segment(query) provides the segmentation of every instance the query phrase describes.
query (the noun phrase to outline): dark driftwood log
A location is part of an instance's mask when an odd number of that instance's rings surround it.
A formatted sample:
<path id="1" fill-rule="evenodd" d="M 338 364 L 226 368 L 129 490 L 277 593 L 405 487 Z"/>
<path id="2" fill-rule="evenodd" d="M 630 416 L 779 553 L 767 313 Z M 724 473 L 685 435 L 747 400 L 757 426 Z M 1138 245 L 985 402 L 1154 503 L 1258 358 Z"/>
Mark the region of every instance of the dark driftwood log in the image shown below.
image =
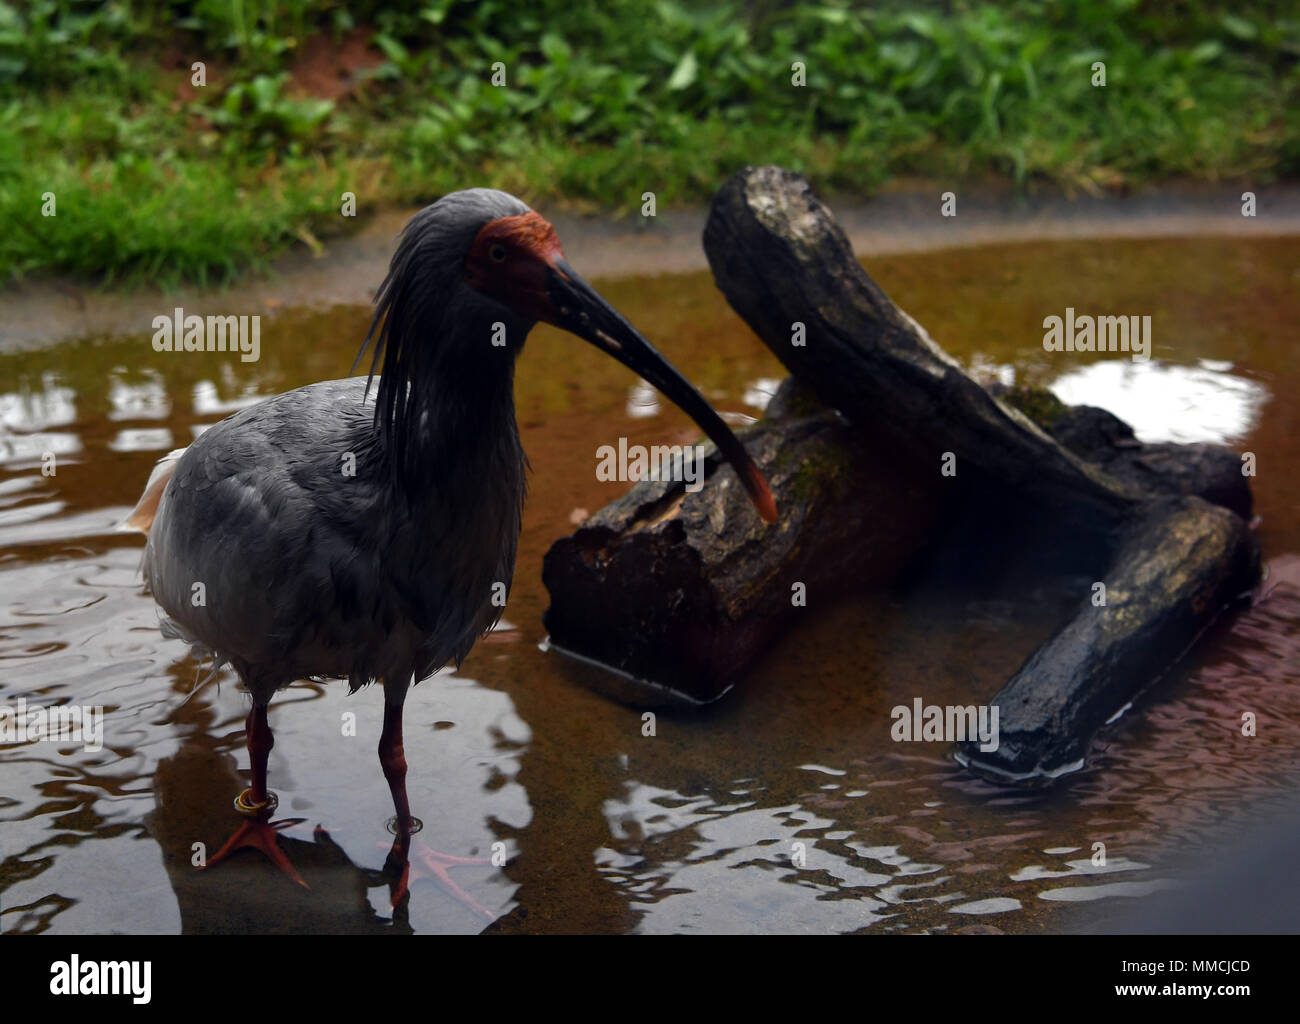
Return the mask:
<path id="1" fill-rule="evenodd" d="M 1105 578 L 1105 605 L 1094 604 L 1091 593 L 1071 620 L 1033 653 L 1019 671 L 988 703 L 999 708 L 1000 741 L 996 750 L 980 751 L 978 744 L 959 743 L 958 759 L 981 774 L 1007 781 L 1037 781 L 1081 766 L 1090 739 L 1174 663 L 1229 603 L 1251 589 L 1257 579 L 1258 549 L 1245 521 L 1227 509 L 1191 497 L 1153 505 L 1147 518 L 1132 530 Z"/>
<path id="2" fill-rule="evenodd" d="M 867 581 L 894 579 L 924 542 L 941 506 L 938 474 L 925 473 L 881 447 L 865 445 L 837 414 L 800 395 L 788 378 L 772 401 L 768 417 L 744 435 L 747 450 L 764 471 L 781 513 L 781 522 L 769 528 L 758 518 L 732 470 L 712 454 L 706 465 L 708 485 L 688 493 L 680 482 L 645 481 L 586 521 L 575 534 L 557 541 L 544 557 L 543 580 L 553 598 L 544 620 L 554 646 L 603 663 L 642 682 L 668 688 L 658 696 L 704 702 L 722 695 L 796 611 L 791 588 L 800 582 L 822 600 Z M 634 699 L 653 704 L 655 695 L 642 688 Z"/>
<path id="3" fill-rule="evenodd" d="M 704 232 L 704 246 L 718 286 L 731 304 L 798 380 L 864 430 L 906 446 L 937 469 L 941 452 L 954 452 L 959 475 L 972 471 L 999 486 L 1016 488 L 1027 498 L 1045 503 L 1086 530 L 1113 530 L 1151 493 L 1113 479 L 1053 441 L 1024 416 L 979 385 L 876 285 L 856 261 L 846 236 L 804 179 L 778 167 L 749 168 L 733 176 L 716 196 Z M 794 324 L 804 324 L 803 345 L 793 344 Z"/>
<path id="4" fill-rule="evenodd" d="M 669 482 L 643 482 L 550 549 L 542 573 L 553 600 L 545 620 L 555 645 L 705 701 L 719 695 L 779 633 L 789 613 L 794 582 L 828 591 L 888 583 L 903 573 L 943 519 L 995 503 L 1038 506 L 1071 544 L 1089 548 L 1097 577 L 1123 598 L 1101 617 L 1087 607 L 1033 655 L 1001 695 L 1005 744 L 1000 758 L 981 753 L 981 768 L 1006 774 L 1048 774 L 1080 756 L 1094 732 L 1185 650 L 1258 571 L 1258 553 L 1238 515 L 1249 515 L 1251 494 L 1235 454 L 1213 446 L 1141 445 L 1126 425 L 1101 409 L 1067 408 L 1048 393 L 1015 390 L 998 399 L 975 382 L 875 285 L 856 261 L 842 232 L 802 179 L 778 168 L 756 168 L 734 175 L 715 200 L 705 232 L 705 246 L 720 290 L 792 372 L 762 422 L 745 435 L 746 446 L 769 479 L 782 520 L 768 529 L 752 513 L 730 468 L 716 465 L 704 490 L 692 494 Z M 940 477 L 940 454 L 956 454 L 957 479 Z M 794 323 L 803 324 L 804 345 L 792 344 Z"/>

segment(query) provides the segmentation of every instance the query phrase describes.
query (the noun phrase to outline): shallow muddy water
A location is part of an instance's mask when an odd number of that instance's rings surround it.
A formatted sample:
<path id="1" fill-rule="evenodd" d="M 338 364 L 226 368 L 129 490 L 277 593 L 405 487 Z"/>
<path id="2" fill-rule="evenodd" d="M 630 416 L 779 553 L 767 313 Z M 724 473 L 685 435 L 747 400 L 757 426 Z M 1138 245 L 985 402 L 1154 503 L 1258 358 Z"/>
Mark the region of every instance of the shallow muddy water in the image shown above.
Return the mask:
<path id="1" fill-rule="evenodd" d="M 391 805 L 375 753 L 383 703 L 373 688 L 348 697 L 343 684 L 297 684 L 273 702 L 270 778 L 284 816 L 303 820 L 282 834 L 286 851 L 313 889 L 304 894 L 251 851 L 208 874 L 193 870 L 195 843 L 214 849 L 237 824 L 230 801 L 245 784 L 244 697 L 229 670 L 195 688 L 207 669 L 157 632 L 158 613 L 138 580 L 142 537 L 115 532 L 159 456 L 254 398 L 347 373 L 369 316 L 364 307 L 282 311 L 264 321 L 258 363 L 219 354 L 155 354 L 149 331 L 0 356 L 0 704 L 103 706 L 103 749 L 58 742 L 0 743 L 0 928 L 7 932 L 476 931 L 1053 931 L 1073 928 L 1084 904 L 1137 900 L 1165 886 L 1225 827 L 1248 824 L 1273 797 L 1294 785 L 1300 737 L 1300 591 L 1291 582 L 1300 553 L 1300 386 L 1294 330 L 1300 316 L 1300 238 L 1029 243 L 873 259 L 870 272 L 948 350 L 983 378 L 1056 385 L 1067 400 L 1103 405 L 1132 421 L 1145 440 L 1215 440 L 1257 454 L 1255 493 L 1262 550 L 1283 580 L 1267 602 L 1230 616 L 1102 737 L 1086 768 L 1043 793 L 997 788 L 961 771 L 941 744 L 891 742 L 889 709 L 899 704 L 977 704 L 992 695 L 1078 599 L 1066 581 L 1037 578 L 1009 557 L 1006 572 L 927 576 L 826 607 L 811 599 L 807 616 L 723 702 L 699 712 L 660 713 L 648 737 L 640 713 L 592 692 L 588 669 L 543 649 L 541 562 L 549 543 L 627 487 L 595 479 L 596 448 L 624 436 L 643 444 L 692 439 L 698 431 L 622 368 L 579 341 L 544 327 L 534 332 L 517 368 L 518 419 L 534 471 L 506 624 L 477 645 L 461 669 L 424 681 L 406 703 L 410 798 L 429 847 L 469 858 L 504 852 L 507 865 L 462 864 L 450 874 L 493 922 L 431 878 L 414 881 L 409 904 L 395 915 L 381 878 Z M 601 291 L 733 420 L 755 415 L 782 374 L 779 364 L 728 309 L 706 274 L 601 282 Z M 1151 314 L 1153 361 L 1043 352 L 1043 317 L 1078 312 Z M 1240 736 L 1243 710 L 1258 713 L 1258 736 Z M 41 474 L 43 453 L 56 453 L 56 475 Z M 1106 844 L 1106 866 L 1092 864 L 1094 843 Z"/>

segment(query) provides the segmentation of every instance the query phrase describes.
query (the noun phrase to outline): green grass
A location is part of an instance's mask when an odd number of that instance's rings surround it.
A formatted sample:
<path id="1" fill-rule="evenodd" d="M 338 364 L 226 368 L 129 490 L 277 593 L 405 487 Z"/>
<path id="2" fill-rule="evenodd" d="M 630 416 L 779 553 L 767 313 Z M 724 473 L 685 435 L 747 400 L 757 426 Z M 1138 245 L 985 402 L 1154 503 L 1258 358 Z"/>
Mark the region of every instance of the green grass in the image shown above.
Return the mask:
<path id="1" fill-rule="evenodd" d="M 1300 17 L 1291 4 L 1174 0 L 901 4 L 783 3 L 772 0 L 540 2 L 437 0 L 403 4 L 325 0 L 174 0 L 158 3 L 33 0 L 20 7 L 0 1 L 0 216 L 0 275 L 50 271 L 106 280 L 223 280 L 260 265 L 285 247 L 347 230 L 339 194 L 354 191 L 360 208 L 421 202 L 469 184 L 495 184 L 537 203 L 564 201 L 632 213 L 648 189 L 663 203 L 709 198 L 726 175 L 746 163 L 780 163 L 806 174 L 820 189 L 869 192 L 894 175 L 919 175 L 957 184 L 991 177 L 1089 191 L 1174 178 L 1265 182 L 1300 172 Z M 295 94 L 288 71 L 311 34 L 341 38 L 357 26 L 371 27 L 384 61 L 355 93 L 336 103 Z M 209 63 L 210 85 L 183 102 L 178 91 L 194 58 Z M 508 87 L 490 85 L 491 64 L 505 62 Z M 791 86 L 791 62 L 806 64 L 806 87 Z M 1106 61 L 1106 88 L 1090 84 L 1095 60 Z M 46 192 L 56 196 L 58 217 L 40 216 Z"/>

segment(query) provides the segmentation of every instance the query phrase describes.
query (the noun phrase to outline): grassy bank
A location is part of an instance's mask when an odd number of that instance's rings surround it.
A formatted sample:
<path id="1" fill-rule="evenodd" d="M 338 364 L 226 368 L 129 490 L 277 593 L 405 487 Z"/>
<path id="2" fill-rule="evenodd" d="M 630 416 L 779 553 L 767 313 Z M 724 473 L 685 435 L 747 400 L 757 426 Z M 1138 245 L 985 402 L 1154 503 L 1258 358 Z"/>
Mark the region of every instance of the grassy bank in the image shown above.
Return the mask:
<path id="1" fill-rule="evenodd" d="M 745 163 L 777 162 L 806 173 L 820 189 L 868 192 L 893 175 L 922 175 L 958 184 L 991 176 L 1076 189 L 1114 188 L 1172 178 L 1261 182 L 1300 173 L 1300 18 L 1292 5 L 1109 0 L 903 5 L 794 4 L 769 0 L 542 2 L 432 0 L 409 4 L 315 0 L 185 0 L 149 3 L 34 0 L 21 7 L 0 1 L 0 252 L 0 275 L 59 271 L 93 279 L 227 280 L 293 244 L 312 244 L 355 223 L 340 215 L 342 192 L 355 192 L 359 214 L 378 205 L 416 203 L 469 184 L 496 184 L 535 202 L 569 201 L 635 214 L 647 190 L 661 203 L 709 197 L 726 174 Z M 57 217 L 42 216 L 44 194 L 54 193 Z M 194 61 L 204 62 L 207 85 L 192 84 Z M 1106 87 L 1093 85 L 1096 61 L 1105 62 Z M 792 85 L 794 62 L 802 62 L 806 85 Z M 491 84 L 496 61 L 506 83 Z"/>

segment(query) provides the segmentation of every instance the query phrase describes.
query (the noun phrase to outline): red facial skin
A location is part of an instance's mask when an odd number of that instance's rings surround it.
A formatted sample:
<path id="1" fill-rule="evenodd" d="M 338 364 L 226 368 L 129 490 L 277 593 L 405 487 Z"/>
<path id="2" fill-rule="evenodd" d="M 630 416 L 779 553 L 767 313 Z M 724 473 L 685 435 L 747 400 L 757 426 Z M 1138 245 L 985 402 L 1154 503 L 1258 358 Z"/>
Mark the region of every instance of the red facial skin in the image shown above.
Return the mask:
<path id="1" fill-rule="evenodd" d="M 484 225 L 475 238 L 464 263 L 463 277 L 470 286 L 530 318 L 553 323 L 558 314 L 547 294 L 547 272 L 563 273 L 555 267 L 555 261 L 565 257 L 552 225 L 533 210 L 525 214 L 495 219 Z"/>
<path id="2" fill-rule="evenodd" d="M 551 271 L 568 278 L 556 264 L 564 255 L 552 225 L 537 213 L 531 211 L 525 214 L 495 219 L 484 225 L 475 238 L 466 257 L 462 273 L 465 281 L 478 291 L 492 297 L 519 313 L 533 319 L 558 325 L 559 312 L 547 293 L 547 277 Z M 736 470 L 763 520 L 769 524 L 777 522 L 777 511 L 773 497 L 760 471 L 750 462 Z"/>

